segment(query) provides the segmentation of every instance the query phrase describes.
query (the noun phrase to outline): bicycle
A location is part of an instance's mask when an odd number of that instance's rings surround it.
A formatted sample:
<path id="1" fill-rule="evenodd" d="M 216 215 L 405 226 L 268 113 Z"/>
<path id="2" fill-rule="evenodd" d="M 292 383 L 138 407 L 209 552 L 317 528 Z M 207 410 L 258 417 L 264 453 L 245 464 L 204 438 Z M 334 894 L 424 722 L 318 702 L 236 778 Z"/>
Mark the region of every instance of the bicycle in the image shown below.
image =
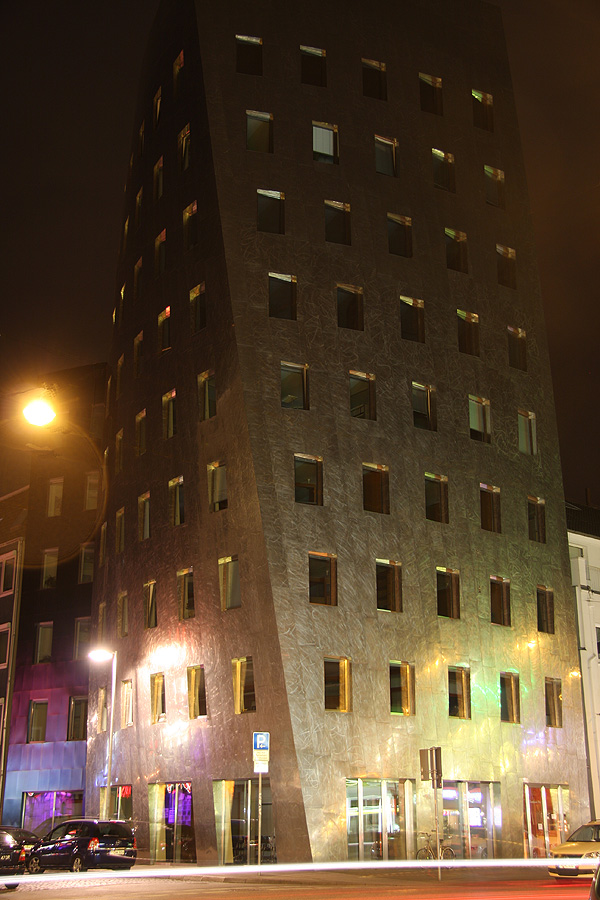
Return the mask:
<path id="1" fill-rule="evenodd" d="M 418 860 L 428 860 L 436 858 L 436 851 L 434 846 L 432 846 L 430 833 L 420 832 L 419 836 L 426 839 L 426 845 L 422 847 L 417 851 L 416 858 Z M 440 854 L 439 858 L 448 860 L 456 857 L 454 850 L 448 846 L 443 846 L 444 838 L 440 842 Z"/>

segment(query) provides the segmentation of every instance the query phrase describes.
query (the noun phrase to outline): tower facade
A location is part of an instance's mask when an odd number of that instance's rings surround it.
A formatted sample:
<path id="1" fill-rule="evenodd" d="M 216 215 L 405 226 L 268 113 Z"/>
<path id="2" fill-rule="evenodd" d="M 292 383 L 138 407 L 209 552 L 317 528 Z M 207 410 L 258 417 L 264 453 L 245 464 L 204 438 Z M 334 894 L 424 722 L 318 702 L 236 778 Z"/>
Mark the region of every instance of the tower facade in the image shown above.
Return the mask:
<path id="1" fill-rule="evenodd" d="M 270 2 L 214 4 L 184 2 L 162 5 L 150 39 L 135 121 L 118 274 L 107 437 L 109 498 L 94 587 L 95 639 L 117 653 L 117 688 L 111 698 L 109 672 L 91 673 L 86 808 L 97 806 L 107 778 L 107 709 L 113 702 L 112 809 L 138 822 L 138 846 L 154 860 L 254 861 L 259 843 L 256 775 L 252 763 L 252 732 L 271 733 L 270 771 L 262 777 L 262 853 L 281 860 L 412 857 L 418 832 L 433 827 L 433 790 L 419 775 L 419 749 L 442 748 L 444 833 L 459 856 L 541 855 L 588 811 L 576 639 L 550 373 L 517 123 L 499 10 L 484 3 L 307 3 L 285 10 Z"/>

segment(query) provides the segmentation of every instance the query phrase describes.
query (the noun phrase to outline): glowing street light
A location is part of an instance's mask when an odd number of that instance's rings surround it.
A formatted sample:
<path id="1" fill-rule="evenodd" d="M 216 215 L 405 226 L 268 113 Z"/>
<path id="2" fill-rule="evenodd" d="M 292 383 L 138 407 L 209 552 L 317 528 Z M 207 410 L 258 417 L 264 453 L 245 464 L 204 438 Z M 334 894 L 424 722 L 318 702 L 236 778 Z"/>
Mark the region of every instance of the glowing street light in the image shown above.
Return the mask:
<path id="1" fill-rule="evenodd" d="M 41 398 L 38 398 L 27 405 L 23 410 L 23 414 L 26 420 L 31 424 L 40 427 L 47 425 L 54 420 L 56 414 L 49 403 Z"/>
<path id="2" fill-rule="evenodd" d="M 113 737 L 114 721 L 114 714 L 116 683 L 117 651 L 113 651 L 103 648 L 96 648 L 88 653 L 88 656 L 91 661 L 97 663 L 105 663 L 112 659 L 111 699 L 110 706 L 109 736 L 108 751 L 107 782 L 105 792 L 103 806 L 100 812 L 102 818 L 108 819 L 110 814 L 110 801 L 112 770 Z"/>

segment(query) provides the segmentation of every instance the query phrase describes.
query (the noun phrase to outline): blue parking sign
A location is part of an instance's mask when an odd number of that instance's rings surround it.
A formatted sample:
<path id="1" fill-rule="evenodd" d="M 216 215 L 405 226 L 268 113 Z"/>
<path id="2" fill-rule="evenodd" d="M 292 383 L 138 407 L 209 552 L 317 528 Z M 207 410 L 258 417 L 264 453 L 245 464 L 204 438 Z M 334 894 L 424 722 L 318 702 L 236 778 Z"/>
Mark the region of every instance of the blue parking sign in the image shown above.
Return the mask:
<path id="1" fill-rule="evenodd" d="M 253 751 L 269 751 L 270 733 L 268 732 L 253 732 Z"/>

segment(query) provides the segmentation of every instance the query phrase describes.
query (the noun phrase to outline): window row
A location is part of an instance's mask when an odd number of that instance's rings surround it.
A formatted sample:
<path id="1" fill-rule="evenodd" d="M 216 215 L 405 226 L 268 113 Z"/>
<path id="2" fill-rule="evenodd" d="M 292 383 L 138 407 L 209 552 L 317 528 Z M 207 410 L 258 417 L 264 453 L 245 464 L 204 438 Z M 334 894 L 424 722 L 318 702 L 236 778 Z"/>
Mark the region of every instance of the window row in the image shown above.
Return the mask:
<path id="1" fill-rule="evenodd" d="M 27 739 L 27 743 L 37 743 L 44 742 L 49 739 L 54 741 L 62 739 L 57 734 L 47 735 L 49 700 L 43 699 L 41 700 L 31 700 L 29 705 Z M 66 741 L 86 741 L 87 735 L 88 697 L 70 697 L 66 737 Z"/>
<path id="2" fill-rule="evenodd" d="M 53 655 L 53 640 L 54 626 L 52 621 L 38 622 L 35 627 L 33 662 L 35 664 L 55 662 Z M 74 632 L 73 655 L 74 660 L 87 660 L 88 653 L 90 646 L 90 639 L 91 617 L 75 618 Z M 4 647 L 5 642 L 0 639 L 0 648 Z"/>
<path id="3" fill-rule="evenodd" d="M 48 484 L 46 513 L 49 518 L 62 516 L 63 509 L 64 477 L 60 476 L 49 480 Z M 87 472 L 85 476 L 85 484 L 83 504 L 83 511 L 97 510 L 98 506 L 101 483 L 100 472 L 96 470 L 91 472 Z"/>
<path id="4" fill-rule="evenodd" d="M 42 556 L 41 577 L 41 582 L 40 587 L 43 589 L 51 589 L 57 587 L 59 556 L 59 547 L 45 549 Z M 94 576 L 94 568 L 95 546 L 93 542 L 91 542 L 80 545 L 78 561 L 78 584 L 92 584 Z"/>

